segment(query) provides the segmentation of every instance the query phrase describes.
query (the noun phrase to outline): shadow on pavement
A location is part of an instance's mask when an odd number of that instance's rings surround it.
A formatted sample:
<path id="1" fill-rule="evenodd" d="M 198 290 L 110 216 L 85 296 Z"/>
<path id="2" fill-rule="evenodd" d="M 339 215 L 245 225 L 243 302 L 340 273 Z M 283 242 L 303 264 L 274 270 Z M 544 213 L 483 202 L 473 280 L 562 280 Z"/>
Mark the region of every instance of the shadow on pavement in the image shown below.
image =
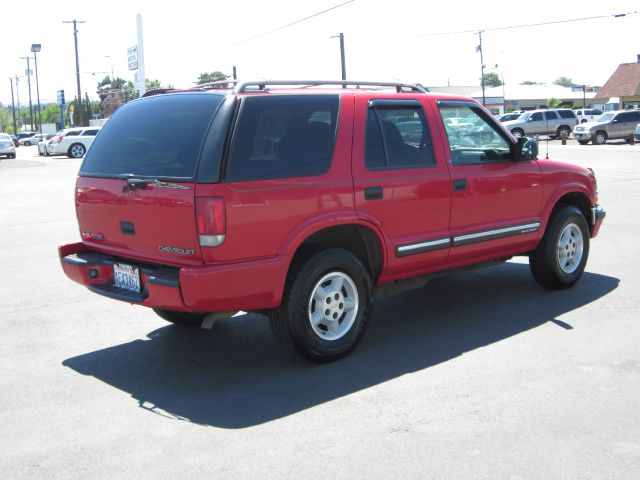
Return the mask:
<path id="1" fill-rule="evenodd" d="M 619 279 L 587 272 L 573 289 L 551 292 L 543 290 L 532 280 L 527 264 L 508 263 L 498 267 L 437 279 L 419 289 L 378 297 L 372 322 L 361 344 L 349 357 L 329 365 L 314 365 L 285 353 L 270 332 L 264 317 L 251 314 L 223 321 L 215 325 L 211 332 L 168 325 L 148 334 L 148 340 L 138 340 L 67 359 L 62 364 L 84 375 L 91 376 L 128 393 L 138 401 L 140 406 L 161 414 L 200 424 L 232 429 L 249 427 L 277 419 L 372 386 L 452 359 L 465 353 L 537 327 L 550 321 L 560 326 L 559 334 L 580 326 L 559 321 L 557 317 L 597 300 L 618 287 Z M 597 318 L 581 318 L 579 322 L 597 321 Z"/>

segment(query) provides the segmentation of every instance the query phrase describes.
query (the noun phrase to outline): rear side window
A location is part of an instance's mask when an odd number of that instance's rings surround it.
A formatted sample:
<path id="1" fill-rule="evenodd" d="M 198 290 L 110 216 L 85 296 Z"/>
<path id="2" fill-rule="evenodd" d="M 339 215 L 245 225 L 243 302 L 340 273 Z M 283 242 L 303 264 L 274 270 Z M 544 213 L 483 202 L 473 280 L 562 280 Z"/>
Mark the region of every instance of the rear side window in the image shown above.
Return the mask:
<path id="1" fill-rule="evenodd" d="M 422 167 L 435 165 L 431 137 L 421 105 L 412 105 L 405 106 L 391 105 L 369 107 L 366 131 L 365 162 L 368 169 L 373 170 Z"/>
<path id="2" fill-rule="evenodd" d="M 225 179 L 230 182 L 297 177 L 316 176 L 327 172 L 330 166 L 334 148 L 339 107 L 339 97 L 335 95 L 288 95 L 244 97 L 231 143 Z"/>
<path id="3" fill-rule="evenodd" d="M 559 110 L 558 113 L 562 119 L 563 118 L 575 119 L 575 113 L 569 110 Z"/>
<path id="4" fill-rule="evenodd" d="M 82 134 L 82 136 L 93 136 L 97 135 L 98 131 L 97 129 L 93 129 L 89 130 L 85 130 Z"/>
<path id="5" fill-rule="evenodd" d="M 548 112 L 544 112 L 545 118 L 547 120 L 554 120 L 558 118 L 555 112 L 551 111 L 546 111 Z"/>
<path id="6" fill-rule="evenodd" d="M 151 97 L 128 103 L 121 107 L 100 131 L 86 155 L 80 171 L 80 175 L 91 176 L 111 177 L 126 174 L 159 178 L 189 179 L 195 176 L 200 150 L 212 119 L 225 96 L 202 93 L 181 93 Z"/>
<path id="7" fill-rule="evenodd" d="M 67 132 L 64 136 L 76 136 L 80 135 L 81 131 L 82 130 L 75 130 Z"/>

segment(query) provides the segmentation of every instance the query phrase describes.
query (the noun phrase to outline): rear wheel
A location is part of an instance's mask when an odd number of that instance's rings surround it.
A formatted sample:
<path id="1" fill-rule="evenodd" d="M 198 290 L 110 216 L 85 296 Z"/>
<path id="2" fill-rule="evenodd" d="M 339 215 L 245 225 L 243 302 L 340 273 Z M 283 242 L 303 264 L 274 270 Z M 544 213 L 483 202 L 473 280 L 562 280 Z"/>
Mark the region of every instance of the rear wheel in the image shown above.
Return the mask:
<path id="1" fill-rule="evenodd" d="M 557 136 L 561 139 L 564 135 L 567 139 L 570 136 L 571 130 L 568 126 L 560 126 L 557 131 Z"/>
<path id="2" fill-rule="evenodd" d="M 571 287 L 579 280 L 585 268 L 589 251 L 590 232 L 584 216 L 578 208 L 567 205 L 560 208 L 550 222 L 540 244 L 530 256 L 530 268 L 536 281 L 547 289 L 562 289 Z"/>
<path id="3" fill-rule="evenodd" d="M 307 359 L 317 362 L 328 362 L 344 357 L 354 349 L 364 334 L 372 311 L 372 283 L 368 271 L 354 254 L 347 250 L 334 248 L 322 251 L 313 256 L 296 272 L 289 278 L 280 308 L 270 312 L 270 323 L 275 334 L 286 346 L 291 347 Z"/>
<path id="4" fill-rule="evenodd" d="M 605 144 L 607 140 L 607 136 L 606 132 L 602 131 L 598 131 L 595 135 L 593 142 L 594 144 L 601 145 Z"/>
<path id="5" fill-rule="evenodd" d="M 154 308 L 153 311 L 159 316 L 165 320 L 180 326 L 199 326 L 207 315 L 206 313 L 193 313 Z"/>
<path id="6" fill-rule="evenodd" d="M 80 158 L 85 155 L 86 150 L 84 146 L 84 145 L 77 143 L 71 145 L 68 151 L 68 156 L 71 158 Z"/>

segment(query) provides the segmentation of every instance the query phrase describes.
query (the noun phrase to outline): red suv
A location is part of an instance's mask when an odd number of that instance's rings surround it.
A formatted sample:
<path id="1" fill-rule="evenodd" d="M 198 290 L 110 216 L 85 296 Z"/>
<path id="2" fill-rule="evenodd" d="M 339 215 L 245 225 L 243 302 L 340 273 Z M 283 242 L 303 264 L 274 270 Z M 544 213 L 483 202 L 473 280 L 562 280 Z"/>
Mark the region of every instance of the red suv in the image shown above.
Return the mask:
<path id="1" fill-rule="evenodd" d="M 591 169 L 537 158 L 537 143 L 526 138 L 514 139 L 495 118 L 474 100 L 453 95 L 428 93 L 421 87 L 401 84 L 330 82 L 264 82 L 236 83 L 233 89 L 205 87 L 196 91 L 171 91 L 130 102 L 117 111 L 97 136 L 80 169 L 75 195 L 81 242 L 61 246 L 58 253 L 67 276 L 98 294 L 151 308 L 164 319 L 177 324 L 200 324 L 207 315 L 228 316 L 239 310 L 266 313 L 276 335 L 311 361 L 332 361 L 349 353 L 362 337 L 371 316 L 374 292 L 391 285 L 416 285 L 441 272 L 504 261 L 515 255 L 529 256 L 533 277 L 547 289 L 569 288 L 581 277 L 588 257 L 590 239 L 597 234 L 606 212 L 597 203 L 596 180 Z"/>

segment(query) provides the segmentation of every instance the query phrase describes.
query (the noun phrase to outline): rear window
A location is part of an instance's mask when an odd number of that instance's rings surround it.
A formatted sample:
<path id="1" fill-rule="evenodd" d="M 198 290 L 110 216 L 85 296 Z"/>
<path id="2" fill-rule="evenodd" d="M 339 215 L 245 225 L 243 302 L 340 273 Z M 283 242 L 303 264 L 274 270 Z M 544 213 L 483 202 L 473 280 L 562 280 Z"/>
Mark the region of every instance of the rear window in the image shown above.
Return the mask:
<path id="1" fill-rule="evenodd" d="M 322 175 L 329 169 L 334 148 L 339 107 L 339 97 L 335 95 L 280 95 L 278 96 L 258 96 L 244 98 L 232 140 L 225 179 L 230 182 Z"/>
<path id="2" fill-rule="evenodd" d="M 195 176 L 200 150 L 213 116 L 225 97 L 221 95 L 194 93 L 155 96 L 126 104 L 120 108 L 100 131 L 86 155 L 80 171 L 80 175 L 89 176 L 110 177 L 127 174 L 157 178 L 189 179 Z"/>

